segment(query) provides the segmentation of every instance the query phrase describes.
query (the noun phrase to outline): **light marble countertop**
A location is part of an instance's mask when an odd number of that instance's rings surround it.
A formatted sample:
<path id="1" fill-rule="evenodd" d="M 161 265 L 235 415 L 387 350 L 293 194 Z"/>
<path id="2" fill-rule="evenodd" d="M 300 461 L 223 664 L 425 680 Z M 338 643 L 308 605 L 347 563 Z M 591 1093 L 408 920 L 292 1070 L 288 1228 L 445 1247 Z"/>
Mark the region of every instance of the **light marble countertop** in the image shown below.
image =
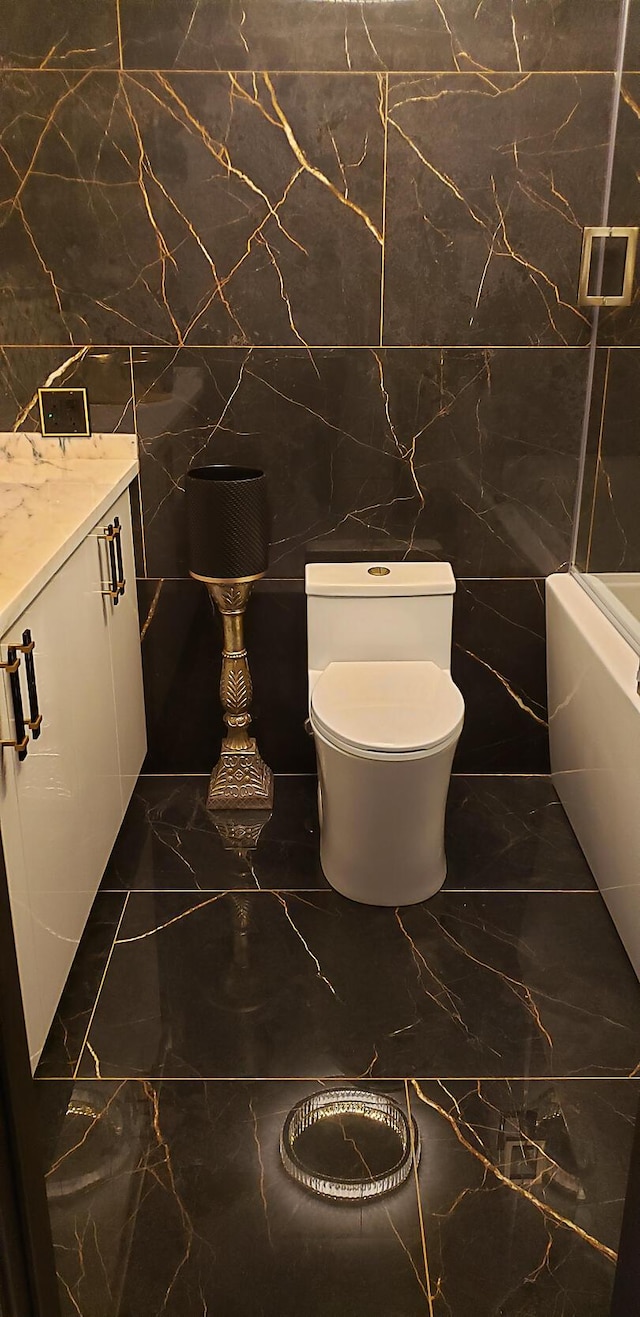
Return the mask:
<path id="1" fill-rule="evenodd" d="M 138 471 L 136 436 L 130 434 L 98 435 L 80 439 L 44 439 L 38 434 L 0 434 L 0 638 L 7 631 L 136 476 Z"/>

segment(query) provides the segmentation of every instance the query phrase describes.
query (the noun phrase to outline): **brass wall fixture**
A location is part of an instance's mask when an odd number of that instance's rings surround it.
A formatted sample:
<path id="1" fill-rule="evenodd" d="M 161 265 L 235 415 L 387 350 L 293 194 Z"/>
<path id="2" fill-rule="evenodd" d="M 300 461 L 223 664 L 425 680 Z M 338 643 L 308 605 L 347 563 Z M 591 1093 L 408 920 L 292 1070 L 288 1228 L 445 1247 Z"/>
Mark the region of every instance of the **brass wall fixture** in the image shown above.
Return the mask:
<path id="1" fill-rule="evenodd" d="M 38 401 L 42 436 L 46 437 L 65 438 L 90 436 L 92 432 L 90 419 L 87 389 L 83 387 L 44 387 L 38 389 Z"/>
<path id="2" fill-rule="evenodd" d="M 193 468 L 187 474 L 186 487 L 191 577 L 204 583 L 223 620 L 223 644 L 220 694 L 226 731 L 219 760 L 212 773 L 207 802 L 208 808 L 216 810 L 247 809 L 271 809 L 273 802 L 273 774 L 260 755 L 255 738 L 249 734 L 253 690 L 244 638 L 244 616 L 254 582 L 263 576 L 268 565 L 269 525 L 265 474 L 260 470 L 219 465 Z"/>
<path id="3" fill-rule="evenodd" d="M 626 306 L 631 303 L 633 295 L 635 267 L 639 228 L 635 227 L 621 227 L 593 226 L 584 228 L 581 258 L 578 293 L 578 304 L 583 306 L 616 307 Z M 604 241 L 608 239 L 626 239 L 622 285 L 620 293 L 603 295 L 589 292 L 591 277 L 594 238 Z"/>

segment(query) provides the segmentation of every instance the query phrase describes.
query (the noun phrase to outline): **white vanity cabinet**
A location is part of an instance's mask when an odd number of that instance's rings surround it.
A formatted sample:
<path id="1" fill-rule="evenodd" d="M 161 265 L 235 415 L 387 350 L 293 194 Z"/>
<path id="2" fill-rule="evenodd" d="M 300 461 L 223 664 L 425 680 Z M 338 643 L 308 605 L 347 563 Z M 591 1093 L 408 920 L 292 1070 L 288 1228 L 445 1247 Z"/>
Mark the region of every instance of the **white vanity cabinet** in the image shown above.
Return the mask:
<path id="1" fill-rule="evenodd" d="M 128 491 L 122 495 L 109 514 L 108 523 L 118 518 L 122 529 L 121 540 L 126 587 L 117 607 L 110 608 L 110 645 L 118 746 L 119 771 L 122 796 L 122 816 L 126 810 L 146 752 L 146 724 L 145 720 L 139 620 L 135 582 L 135 568 L 129 496 Z"/>
<path id="2" fill-rule="evenodd" d="M 19 706 L 15 684 L 17 675 L 25 721 L 31 716 L 27 666 L 32 658 L 41 727 L 26 727 L 26 754 L 4 745 L 0 779 L 0 819 L 30 1051 L 35 1068 L 89 912 L 144 757 L 146 746 L 142 679 L 129 494 L 125 490 L 0 640 L 0 658 L 5 665 L 15 652 L 21 663 L 16 675 L 3 666 L 0 684 L 0 725 L 2 741 L 16 741 Z M 31 655 L 25 652 L 25 632 L 35 645 Z"/>

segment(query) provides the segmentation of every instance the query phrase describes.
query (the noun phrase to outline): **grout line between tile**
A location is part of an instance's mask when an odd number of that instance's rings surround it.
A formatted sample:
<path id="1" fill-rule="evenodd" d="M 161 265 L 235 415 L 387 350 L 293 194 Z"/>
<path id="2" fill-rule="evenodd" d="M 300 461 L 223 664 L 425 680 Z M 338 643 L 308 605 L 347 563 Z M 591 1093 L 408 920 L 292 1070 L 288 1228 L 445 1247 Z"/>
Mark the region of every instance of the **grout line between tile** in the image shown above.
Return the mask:
<path id="1" fill-rule="evenodd" d="M 468 582 L 532 582 L 543 583 L 547 580 L 546 576 L 532 572 L 528 575 L 488 575 L 482 576 L 459 573 L 456 577 L 458 584 Z M 293 583 L 301 586 L 304 582 L 304 575 L 298 575 L 266 576 L 254 587 L 264 593 L 270 585 L 282 583 Z M 151 575 L 148 579 L 161 579 L 174 582 L 183 581 L 191 582 L 192 578 L 188 574 L 172 576 L 166 574 L 161 577 L 156 573 Z M 303 594 L 302 590 L 297 592 Z"/>
<path id="2" fill-rule="evenodd" d="M 544 583 L 547 578 L 536 574 L 527 575 L 499 576 L 472 576 L 459 573 L 456 578 L 458 584 L 488 582 Z M 269 585 L 290 583 L 299 587 L 304 584 L 304 575 L 296 576 L 270 576 L 263 578 L 256 587 L 262 595 L 268 593 Z M 139 577 L 140 580 L 161 580 L 174 583 L 181 582 L 191 583 L 192 579 L 189 575 L 175 576 L 167 575 L 160 577 L 156 574 L 152 574 L 148 577 Z M 291 593 L 304 594 L 301 588 Z M 377 555 L 378 561 L 381 555 Z"/>
<path id="3" fill-rule="evenodd" d="M 145 525 L 142 495 L 141 473 L 139 469 L 137 484 L 138 490 L 139 518 L 140 534 L 140 539 L 142 551 L 142 565 L 144 577 L 135 579 L 148 579 L 148 573 L 146 547 Z"/>
<path id="4" fill-rule="evenodd" d="M 544 344 L 520 343 L 498 344 L 491 343 L 451 344 L 419 343 L 415 344 L 385 344 L 385 352 L 463 351 L 477 353 L 519 351 L 573 351 L 587 353 L 591 350 L 588 344 Z M 250 346 L 253 352 L 285 351 L 308 355 L 309 351 L 321 352 L 350 351 L 379 351 L 379 344 L 322 343 L 303 346 L 293 341 L 285 344 L 257 343 Z M 114 346 L 141 350 L 168 351 L 177 352 L 182 348 L 187 351 L 247 352 L 247 345 L 227 344 L 188 341 L 182 344 L 166 341 L 125 344 L 121 343 Z M 114 347 L 97 340 L 86 343 L 71 343 L 67 340 L 50 343 L 36 343 L 4 342 L 1 347 L 9 349 L 36 350 L 92 349 Z M 634 345 L 616 344 L 606 350 L 615 351 L 632 351 Z"/>
<path id="5" fill-rule="evenodd" d="M 88 1040 L 93 1021 L 117 940 L 125 915 L 129 901 L 130 893 L 131 892 L 127 891 L 121 915 L 116 928 L 104 971 L 102 976 L 89 1021 L 79 1053 L 78 1058 L 73 1074 L 74 1082 L 78 1077 L 78 1072 Z"/>
<path id="6" fill-rule="evenodd" d="M 204 780 L 210 780 L 211 770 L 207 772 L 180 772 L 168 771 L 153 773 L 140 773 L 138 781 L 146 779 L 167 779 L 198 778 Z M 317 775 L 313 772 L 277 772 L 273 775 L 276 779 L 283 778 L 295 778 L 316 779 Z M 165 578 L 148 578 L 151 579 L 167 579 Z M 457 776 L 467 776 L 464 773 Z"/>
<path id="7" fill-rule="evenodd" d="M 432 1293 L 428 1260 L 426 1236 L 420 1190 L 419 1177 L 415 1157 L 414 1128 L 409 1083 L 406 1077 L 404 1080 L 405 1098 L 409 1120 L 412 1158 L 412 1171 L 416 1193 L 420 1233 L 421 1237 L 429 1313 L 433 1316 Z"/>
<path id="8" fill-rule="evenodd" d="M 138 463 L 138 477 L 137 481 L 139 513 L 140 536 L 142 552 L 142 569 L 144 575 L 140 578 L 136 575 L 136 579 L 147 579 L 148 575 L 144 514 L 142 494 L 141 467 L 141 459 L 137 407 L 134 364 L 133 359 L 133 349 L 130 345 L 129 354 L 130 376 L 134 432 L 136 436 L 136 440 Z"/>
<path id="9" fill-rule="evenodd" d="M 126 66 L 119 68 L 106 66 L 80 67 L 64 66 L 50 66 L 45 69 L 31 66 L 17 66 L 3 65 L 2 73 L 23 73 L 38 74 L 62 71 L 66 73 L 110 75 L 121 71 L 127 74 L 144 75 L 158 74 L 180 76 L 187 75 L 205 77 L 216 75 L 223 77 L 260 75 L 266 73 L 273 76 L 374 77 L 382 72 L 380 68 L 348 69 L 317 69 L 279 68 L 259 66 L 235 68 L 191 68 L 174 65 L 167 68 Z M 516 78 L 573 77 L 577 75 L 595 77 L 613 76 L 618 71 L 615 67 L 599 69 L 493 69 L 484 67 L 480 70 L 471 68 L 467 69 L 441 68 L 386 69 L 387 76 L 397 78 L 452 77 L 475 77 L 481 80 L 489 75 Z M 624 77 L 638 71 L 633 69 L 624 69 Z M 116 0 L 116 11 L 119 19 L 119 4 Z"/>
<path id="10" fill-rule="evenodd" d="M 94 1076 L 80 1076 L 74 1071 L 73 1079 L 89 1079 L 93 1082 L 119 1082 L 224 1083 L 337 1083 L 346 1085 L 363 1084 L 375 1085 L 409 1083 L 413 1077 L 421 1082 L 460 1083 L 555 1083 L 590 1084 L 606 1082 L 625 1084 L 634 1083 L 640 1086 L 640 1075 L 605 1073 L 597 1075 L 530 1075 L 431 1075 L 421 1073 L 408 1079 L 403 1075 L 388 1075 L 363 1079 L 363 1075 L 350 1076 L 342 1074 L 332 1075 L 208 1075 L 176 1076 L 165 1074 L 117 1074 L 101 1076 L 99 1080 Z M 69 1073 L 58 1076 L 36 1076 L 38 1083 L 70 1081 Z"/>
<path id="11" fill-rule="evenodd" d="M 551 779 L 551 773 L 507 772 L 490 771 L 486 772 L 464 771 L 458 771 L 451 774 L 452 778 L 514 778 L 527 780 Z M 192 772 L 182 771 L 178 772 L 168 771 L 149 773 L 141 773 L 138 780 L 149 779 L 168 778 L 172 779 L 193 778 L 210 779 L 210 771 Z M 274 772 L 275 778 L 296 778 L 315 779 L 318 775 L 313 772 Z M 150 578 L 166 580 L 168 578 Z"/>
<path id="12" fill-rule="evenodd" d="M 469 771 L 469 772 L 460 771 L 452 773 L 452 777 L 459 778 L 507 778 L 530 779 L 546 779 L 550 780 L 552 776 L 550 772 L 539 773 L 517 772 L 500 772 L 496 771 L 482 772 Z"/>
<path id="13" fill-rule="evenodd" d="M 158 888 L 144 887 L 128 889 L 101 887 L 98 893 L 122 895 L 126 891 L 127 896 L 150 895 L 182 895 L 190 897 L 201 895 L 213 895 L 219 893 L 227 895 L 275 895 L 279 894 L 303 896 L 320 895 L 340 895 L 331 886 L 294 888 L 288 887 L 258 887 L 253 885 L 245 887 L 239 886 L 231 887 L 227 886 L 206 888 L 198 887 L 164 887 Z M 498 896 L 514 894 L 531 896 L 535 895 L 556 896 L 560 895 L 581 896 L 601 896 L 603 892 L 598 887 L 578 888 L 548 888 L 527 886 L 496 888 L 443 886 L 436 895 L 469 897 L 471 895 L 493 895 Z M 397 907 L 386 907 L 391 910 Z"/>
<path id="14" fill-rule="evenodd" d="M 124 72 L 123 48 L 121 23 L 120 0 L 115 0 L 115 7 L 117 32 L 119 67 L 120 72 Z"/>
<path id="15" fill-rule="evenodd" d="M 382 230 L 381 272 L 380 295 L 380 322 L 379 345 L 383 347 L 384 335 L 384 309 L 385 287 L 386 235 L 387 168 L 388 154 L 388 105 L 389 75 L 387 72 L 384 76 L 384 91 L 382 99 L 382 104 L 384 139 L 383 149 Z"/>

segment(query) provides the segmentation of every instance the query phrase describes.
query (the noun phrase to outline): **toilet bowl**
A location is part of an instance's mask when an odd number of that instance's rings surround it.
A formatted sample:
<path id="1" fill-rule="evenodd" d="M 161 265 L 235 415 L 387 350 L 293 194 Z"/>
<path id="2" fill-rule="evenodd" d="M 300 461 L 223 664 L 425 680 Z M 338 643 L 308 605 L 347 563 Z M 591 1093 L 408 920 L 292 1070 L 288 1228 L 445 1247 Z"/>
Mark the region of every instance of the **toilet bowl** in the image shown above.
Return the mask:
<path id="1" fill-rule="evenodd" d="M 464 718 L 464 701 L 449 672 L 454 577 L 448 564 L 357 564 L 315 564 L 307 567 L 310 672 L 309 715 L 317 752 L 321 823 L 321 865 L 329 883 L 346 897 L 363 903 L 386 906 L 412 904 L 435 894 L 445 879 L 444 820 L 452 763 Z"/>

